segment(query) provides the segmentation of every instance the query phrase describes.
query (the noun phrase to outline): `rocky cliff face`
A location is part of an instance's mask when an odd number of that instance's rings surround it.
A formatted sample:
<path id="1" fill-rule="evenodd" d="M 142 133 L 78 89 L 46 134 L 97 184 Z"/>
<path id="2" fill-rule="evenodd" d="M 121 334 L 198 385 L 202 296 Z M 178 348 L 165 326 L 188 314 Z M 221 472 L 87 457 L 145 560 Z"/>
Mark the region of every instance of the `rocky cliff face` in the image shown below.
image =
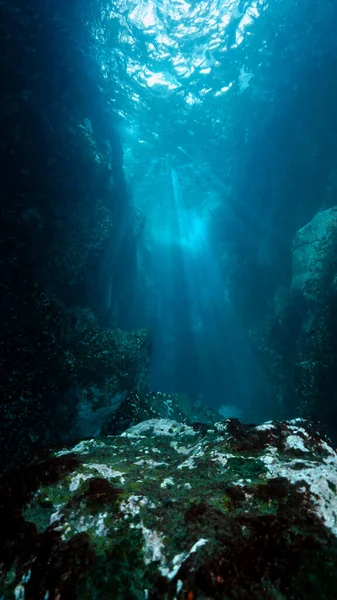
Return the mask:
<path id="1" fill-rule="evenodd" d="M 144 386 L 150 346 L 146 331 L 125 333 L 116 329 L 114 313 L 118 308 L 118 287 L 115 278 L 121 261 L 127 270 L 132 262 L 137 225 L 130 206 L 123 171 L 123 154 L 111 111 L 104 99 L 104 82 L 99 89 L 100 73 L 88 54 L 79 20 L 68 2 L 44 2 L 33 0 L 19 3 L 2 2 L 4 36 L 1 55 L 2 109 L 3 118 L 2 143 L 3 158 L 0 216 L 0 283 L 2 300 L 0 370 L 0 437 L 2 449 L 0 468 L 25 457 L 42 444 L 52 443 L 58 430 L 73 427 L 71 411 L 76 412 L 78 402 L 67 403 L 68 390 L 83 389 L 93 409 L 110 406 L 110 399 L 125 390 Z M 130 228 L 122 226 L 126 219 Z"/>
<path id="2" fill-rule="evenodd" d="M 292 257 L 292 277 L 288 287 L 280 287 L 275 295 L 272 312 L 252 335 L 272 383 L 280 414 L 296 414 L 322 421 L 332 436 L 337 437 L 337 270 L 337 208 L 333 207 L 315 215 L 312 220 L 297 233 L 293 242 Z"/>
<path id="3" fill-rule="evenodd" d="M 292 254 L 292 277 L 291 290 L 305 293 L 307 287 L 320 286 L 321 280 L 325 278 L 329 265 L 330 254 L 337 236 L 337 206 L 317 213 L 311 221 L 297 233 L 294 242 Z M 337 272 L 332 272 L 332 286 L 336 285 Z"/>
<path id="4" fill-rule="evenodd" d="M 235 418 L 211 426 L 196 424 L 192 427 L 167 419 L 151 419 L 130 428 L 120 435 L 83 441 L 72 447 L 63 448 L 28 465 L 9 479 L 1 491 L 2 507 L 1 583 L 5 598 L 23 598 L 30 600 L 49 598 L 94 599 L 187 599 L 202 600 L 259 598 L 264 599 L 332 600 L 337 582 L 337 452 L 308 422 L 298 419 L 287 422 L 269 422 L 257 427 L 241 425 Z"/>
<path id="5" fill-rule="evenodd" d="M 303 415 L 309 415 L 326 423 L 331 434 L 337 438 L 337 206 L 328 210 L 318 213 L 306 227 L 299 231 L 295 240 L 293 254 L 293 273 L 292 288 L 295 293 L 292 299 L 293 310 L 301 306 L 301 325 L 297 340 L 297 358 L 295 368 L 295 380 L 297 387 L 298 405 Z"/>

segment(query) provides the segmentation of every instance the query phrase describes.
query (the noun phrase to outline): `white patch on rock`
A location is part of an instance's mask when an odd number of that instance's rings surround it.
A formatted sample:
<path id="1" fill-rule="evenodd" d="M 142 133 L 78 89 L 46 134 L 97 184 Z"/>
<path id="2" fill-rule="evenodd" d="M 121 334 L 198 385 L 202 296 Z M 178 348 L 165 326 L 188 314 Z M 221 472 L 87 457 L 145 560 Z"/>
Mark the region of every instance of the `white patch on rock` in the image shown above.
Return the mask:
<path id="1" fill-rule="evenodd" d="M 72 518 L 71 523 L 67 522 L 64 524 L 63 531 L 61 538 L 66 541 L 68 535 L 72 536 L 79 533 L 85 532 L 92 531 L 95 537 L 101 536 L 105 536 L 107 534 L 107 530 L 105 526 L 105 518 L 107 517 L 107 513 L 106 512 L 95 515 L 86 514 L 81 516 L 75 515 L 75 518 Z"/>
<path id="2" fill-rule="evenodd" d="M 155 561 L 160 561 L 161 563 L 166 560 L 163 555 L 163 551 L 165 547 L 163 540 L 165 536 L 161 533 L 158 534 L 156 530 L 151 530 L 147 528 L 141 522 L 141 527 L 144 539 L 143 552 L 144 560 L 145 564 L 149 564 Z"/>
<path id="3" fill-rule="evenodd" d="M 21 584 L 19 584 L 15 587 L 14 592 L 14 596 L 15 600 L 24 600 L 25 596 L 25 589 L 23 585 Z"/>
<path id="4" fill-rule="evenodd" d="M 204 444 L 205 443 L 201 442 L 194 445 L 188 449 L 187 448 L 185 453 L 185 447 L 174 446 L 174 448 L 178 453 L 185 454 L 190 454 L 191 456 L 177 467 L 178 469 L 187 468 L 196 468 L 196 466 L 193 459 L 203 457 L 205 454 L 204 448 Z M 171 442 L 171 446 L 173 446 L 174 442 Z"/>
<path id="5" fill-rule="evenodd" d="M 296 459 L 288 462 L 280 461 L 278 455 L 276 448 L 268 448 L 266 455 L 261 457 L 267 469 L 270 478 L 281 477 L 285 477 L 291 483 L 304 482 L 307 486 L 302 488 L 304 492 L 308 490 L 310 494 L 314 512 L 321 518 L 327 528 L 329 528 L 337 537 L 337 496 L 336 492 L 337 486 L 337 453 L 330 448 L 329 456 L 323 459 L 321 463 L 318 463 L 306 461 L 302 469 L 298 469 L 292 468 L 299 462 Z"/>
<path id="6" fill-rule="evenodd" d="M 301 436 L 309 439 L 310 437 L 308 433 L 304 428 L 299 426 L 299 422 L 294 425 L 295 421 L 294 419 L 288 426 L 289 430 L 295 435 L 296 435 L 300 434 Z"/>
<path id="7" fill-rule="evenodd" d="M 247 484 L 251 483 L 251 480 L 249 479 L 240 478 L 235 482 L 232 483 L 235 485 L 241 487 L 246 487 L 247 485 Z"/>
<path id="8" fill-rule="evenodd" d="M 193 428 L 169 419 L 150 419 L 131 427 L 121 434 L 121 437 L 130 437 L 128 438 L 146 436 L 146 434 L 161 436 L 167 436 L 172 437 L 183 434 L 186 435 L 197 435 Z"/>
<path id="9" fill-rule="evenodd" d="M 82 482 L 86 481 L 86 480 L 94 477 L 94 474 L 87 473 L 87 474 L 82 473 L 78 473 L 72 477 L 69 487 L 70 492 L 75 492 L 80 486 Z"/>
<path id="10" fill-rule="evenodd" d="M 275 429 L 275 426 L 273 422 L 272 421 L 268 421 L 256 427 L 255 430 L 260 431 L 267 431 L 273 429 Z"/>
<path id="11" fill-rule="evenodd" d="M 131 523 L 129 528 L 137 528 L 141 529 L 144 538 L 143 551 L 144 560 L 145 564 L 150 564 L 151 562 L 158 561 L 161 565 L 165 565 L 165 558 L 163 554 L 163 551 L 165 547 L 164 542 L 164 534 L 147 528 L 141 519 L 139 523 Z M 140 514 L 141 507 L 155 508 L 155 503 L 149 502 L 147 498 L 143 496 L 131 495 L 128 500 L 121 503 L 120 508 L 125 514 L 125 518 L 136 517 Z"/>
<path id="12" fill-rule="evenodd" d="M 170 477 L 167 478 L 166 477 L 162 483 L 161 483 L 160 487 L 165 489 L 166 488 L 169 486 L 173 486 L 174 484 L 174 480 Z"/>
<path id="13" fill-rule="evenodd" d="M 325 441 L 321 441 L 320 443 L 321 449 L 325 450 L 326 452 L 332 456 L 335 456 L 336 454 L 336 453 L 331 446 L 328 445 Z"/>
<path id="14" fill-rule="evenodd" d="M 175 556 L 172 561 L 172 568 L 170 569 L 167 567 L 160 567 L 161 574 L 171 580 L 174 578 L 183 563 L 192 553 L 196 552 L 198 548 L 206 544 L 209 540 L 202 538 L 196 542 L 188 553 L 182 553 Z"/>
<path id="15" fill-rule="evenodd" d="M 278 460 L 278 452 L 277 448 L 270 446 L 269 448 L 268 446 L 266 453 L 261 459 L 265 464 L 266 466 L 274 464 L 279 461 Z"/>
<path id="16" fill-rule="evenodd" d="M 30 579 L 31 575 L 31 570 L 28 570 L 27 574 L 22 576 L 21 583 L 16 586 L 14 590 L 14 596 L 15 600 L 24 600 L 25 596 L 25 589 L 24 584 L 28 583 Z M 0 599 L 4 598 L 2 595 Z"/>
<path id="17" fill-rule="evenodd" d="M 90 469 L 94 469 L 104 478 L 105 478 L 109 480 L 119 478 L 121 484 L 125 484 L 124 472 L 117 471 L 108 466 L 104 464 L 98 463 L 87 463 L 89 464 L 84 464 L 83 466 Z"/>
<path id="18" fill-rule="evenodd" d="M 231 454 L 227 454 L 227 455 L 222 453 L 217 450 L 214 450 L 210 452 L 211 459 L 212 461 L 220 463 L 223 467 L 227 465 L 228 461 L 229 458 L 234 456 Z"/>
<path id="19" fill-rule="evenodd" d="M 218 422 L 214 424 L 214 426 L 215 430 L 219 432 L 223 432 L 227 431 L 228 427 L 228 424 L 225 422 Z M 211 429 L 210 431 L 212 431 Z"/>
<path id="20" fill-rule="evenodd" d="M 133 517 L 137 516 L 140 512 L 141 508 L 146 506 L 149 508 L 155 508 L 155 504 L 149 501 L 147 497 L 143 496 L 131 495 L 127 500 L 122 502 L 120 506 L 120 510 L 125 513 L 125 517 L 128 518 L 129 516 Z"/>
<path id="21" fill-rule="evenodd" d="M 98 463 L 84 463 L 83 467 L 89 470 L 85 473 L 77 473 L 73 475 L 70 482 L 69 487 L 70 492 L 75 492 L 80 487 L 81 483 L 85 481 L 98 475 L 108 480 L 112 480 L 118 478 L 121 484 L 124 484 L 126 480 L 123 476 L 124 474 L 123 472 L 117 471 L 104 464 Z M 89 471 L 97 471 L 95 472 L 91 472 Z"/>
<path id="22" fill-rule="evenodd" d="M 87 439 L 89 440 L 84 440 L 80 442 L 71 448 L 62 450 L 55 453 L 57 457 L 73 453 L 86 454 L 91 453 L 93 449 L 104 447 L 105 444 L 94 439 Z"/>
<path id="23" fill-rule="evenodd" d="M 170 445 L 177 453 L 185 455 L 189 454 L 191 452 L 191 448 L 187 448 L 186 446 L 182 445 L 180 447 L 179 442 L 175 441 L 171 441 Z"/>
<path id="24" fill-rule="evenodd" d="M 178 466 L 177 469 L 187 468 L 192 469 L 196 468 L 198 466 L 196 465 L 195 465 L 193 457 L 190 457 Z"/>
<path id="25" fill-rule="evenodd" d="M 172 561 L 172 567 L 168 569 L 165 555 L 164 557 L 165 542 L 164 544 L 165 537 L 163 533 L 148 529 L 141 520 L 139 524 L 133 524 L 133 528 L 141 528 L 144 539 L 143 552 L 145 565 L 154 562 L 160 562 L 159 569 L 162 575 L 166 577 L 170 580 L 173 579 L 176 574 L 185 560 L 200 547 L 204 545 L 209 540 L 202 538 L 196 542 L 188 553 L 182 553 L 175 556 Z M 131 516 L 135 517 L 139 515 L 141 506 L 146 506 L 151 504 L 146 497 L 140 496 L 130 496 L 127 501 L 122 502 L 120 507 L 122 511 Z"/>
<path id="26" fill-rule="evenodd" d="M 160 462 L 150 459 L 140 459 L 133 463 L 138 466 L 146 465 L 147 467 L 151 467 L 168 466 L 168 463 L 164 461 Z"/>
<path id="27" fill-rule="evenodd" d="M 22 582 L 23 584 L 28 583 L 29 579 L 30 581 L 31 574 L 31 570 L 29 569 L 26 575 L 23 575 L 22 580 Z"/>
<path id="28" fill-rule="evenodd" d="M 206 544 L 209 541 L 206 539 L 202 538 L 196 542 L 192 547 L 188 555 L 188 556 L 191 554 L 196 552 L 198 548 Z"/>
<path id="29" fill-rule="evenodd" d="M 60 520 L 62 517 L 63 516 L 61 510 L 62 509 L 64 505 L 62 504 L 58 505 L 56 505 L 55 508 L 56 509 L 54 513 L 50 516 L 50 520 L 49 523 L 50 525 Z"/>
<path id="30" fill-rule="evenodd" d="M 290 419 L 290 420 L 286 422 L 291 425 L 292 424 L 297 424 L 297 425 L 301 423 L 303 424 L 305 421 L 306 420 L 300 417 L 295 417 L 297 418 Z"/>
<path id="31" fill-rule="evenodd" d="M 309 450 L 305 447 L 303 438 L 297 435 L 288 435 L 285 441 L 285 448 L 290 450 L 293 449 L 300 450 L 303 452 L 309 452 Z"/>

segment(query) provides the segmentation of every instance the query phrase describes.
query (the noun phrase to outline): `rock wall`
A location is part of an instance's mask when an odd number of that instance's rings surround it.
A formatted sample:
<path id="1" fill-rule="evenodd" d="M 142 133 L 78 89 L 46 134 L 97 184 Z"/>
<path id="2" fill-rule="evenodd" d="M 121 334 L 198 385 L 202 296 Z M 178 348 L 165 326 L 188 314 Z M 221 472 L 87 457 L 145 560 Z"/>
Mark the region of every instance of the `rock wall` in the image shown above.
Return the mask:
<path id="1" fill-rule="evenodd" d="M 337 438 L 337 244 L 337 208 L 333 207 L 327 210 L 317 213 L 310 222 L 297 233 L 294 240 L 292 254 L 292 278 L 288 288 L 280 288 L 275 296 L 273 309 L 264 322 L 251 335 L 270 377 L 280 413 L 285 415 L 298 414 L 321 421 L 333 437 Z"/>
<path id="2" fill-rule="evenodd" d="M 327 266 L 328 254 L 334 239 L 337 235 L 337 206 L 318 213 L 306 226 L 299 230 L 295 238 L 292 253 L 292 277 L 291 290 L 305 293 L 306 286 L 312 287 L 315 281 L 318 287 L 320 284 L 320 279 L 324 278 Z"/>
<path id="3" fill-rule="evenodd" d="M 111 111 L 104 97 L 104 82 L 89 53 L 73 3 L 31 1 L 2 3 L 4 32 L 1 57 L 2 107 L 2 148 L 4 160 L 2 171 L 0 228 L 2 316 L 0 327 L 1 346 L 0 361 L 0 417 L 1 463 L 22 458 L 44 443 L 52 443 L 61 428 L 72 427 L 71 413 L 76 418 L 77 402 L 67 403 L 68 389 L 95 389 L 95 408 L 109 406 L 109 399 L 129 388 L 139 389 L 145 383 L 149 349 L 147 332 L 129 333 L 100 327 L 118 325 L 114 313 L 118 307 L 117 277 L 122 260 L 126 270 L 132 264 L 137 226 L 129 201 L 123 173 L 123 154 Z"/>

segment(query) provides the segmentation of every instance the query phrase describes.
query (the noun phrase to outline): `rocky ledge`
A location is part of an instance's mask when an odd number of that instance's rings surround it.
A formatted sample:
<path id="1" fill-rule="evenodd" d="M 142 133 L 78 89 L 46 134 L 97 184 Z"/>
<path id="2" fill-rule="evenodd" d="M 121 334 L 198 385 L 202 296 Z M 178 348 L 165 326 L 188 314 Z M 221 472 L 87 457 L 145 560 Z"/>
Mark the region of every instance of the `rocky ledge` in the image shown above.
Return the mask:
<path id="1" fill-rule="evenodd" d="M 140 599 L 235 600 L 257 599 L 280 600 L 329 600 L 334 598 L 337 579 L 337 453 L 330 443 L 322 438 L 312 424 L 298 419 L 285 422 L 269 422 L 259 426 L 243 425 L 234 418 L 211 426 L 198 424 L 190 426 L 166 419 L 152 419 L 130 428 L 121 435 L 83 441 L 70 448 L 64 448 L 35 460 L 7 479 L 1 489 L 0 598 L 22 600 L 136 600 Z"/>

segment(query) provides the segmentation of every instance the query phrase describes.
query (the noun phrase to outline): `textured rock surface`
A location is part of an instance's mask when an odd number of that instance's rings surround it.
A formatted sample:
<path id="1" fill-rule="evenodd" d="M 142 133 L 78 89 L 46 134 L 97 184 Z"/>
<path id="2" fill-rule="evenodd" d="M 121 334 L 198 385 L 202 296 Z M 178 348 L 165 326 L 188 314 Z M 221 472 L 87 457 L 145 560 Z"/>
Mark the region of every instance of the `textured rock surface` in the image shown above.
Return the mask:
<path id="1" fill-rule="evenodd" d="M 337 206 L 317 213 L 313 219 L 304 227 L 298 231 L 294 244 L 293 253 L 293 268 L 292 289 L 302 291 L 309 280 L 322 277 L 322 270 L 326 253 L 325 248 L 331 237 L 336 236 L 337 232 Z"/>
<path id="2" fill-rule="evenodd" d="M 298 419 L 287 422 L 270 422 L 258 427 L 241 425 L 235 418 L 212 426 L 196 424 L 192 427 L 167 419 L 152 419 L 135 426 L 118 436 L 83 441 L 71 448 L 63 448 L 51 456 L 40 458 L 9 479 L 1 491 L 2 535 L 0 557 L 2 598 L 49 599 L 195 599 L 332 599 L 337 581 L 337 453 L 310 424 Z"/>

